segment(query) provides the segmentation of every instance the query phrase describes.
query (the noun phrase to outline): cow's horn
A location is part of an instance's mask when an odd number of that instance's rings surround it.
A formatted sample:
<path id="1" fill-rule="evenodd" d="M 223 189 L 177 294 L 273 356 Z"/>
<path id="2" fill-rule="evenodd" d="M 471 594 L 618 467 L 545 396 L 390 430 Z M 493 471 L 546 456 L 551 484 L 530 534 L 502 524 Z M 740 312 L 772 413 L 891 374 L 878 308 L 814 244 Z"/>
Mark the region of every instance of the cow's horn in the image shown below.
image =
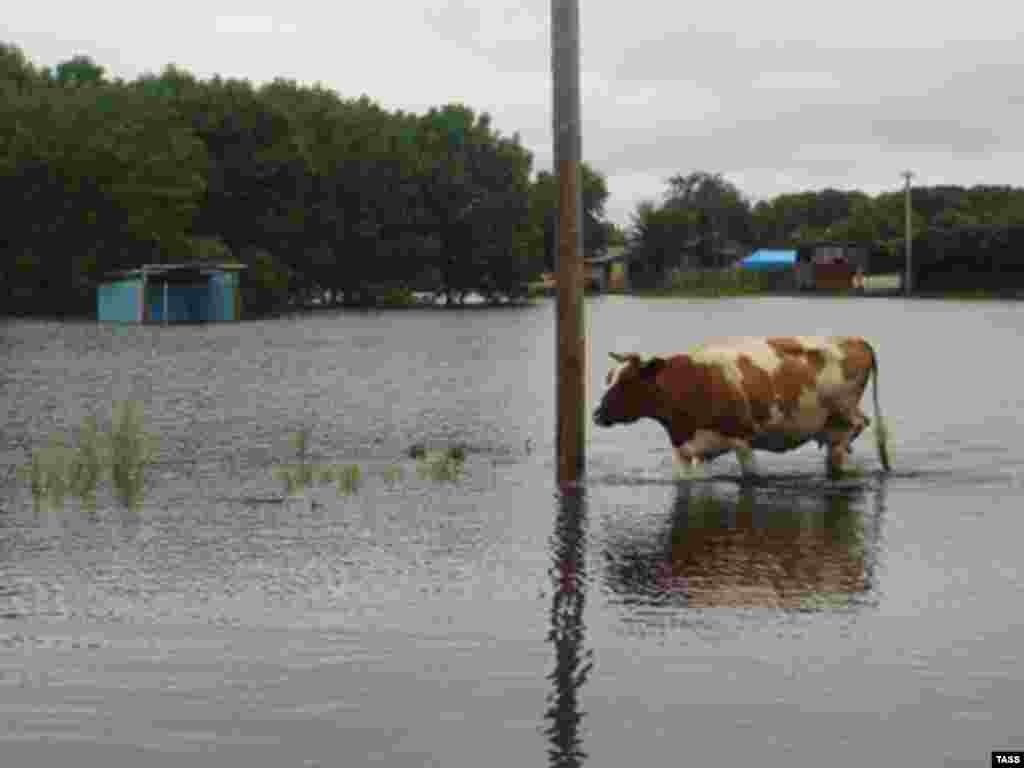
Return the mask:
<path id="1" fill-rule="evenodd" d="M 612 359 L 619 363 L 624 363 L 632 361 L 637 363 L 640 359 L 640 356 L 634 353 L 624 355 L 612 352 L 608 353 Z"/>

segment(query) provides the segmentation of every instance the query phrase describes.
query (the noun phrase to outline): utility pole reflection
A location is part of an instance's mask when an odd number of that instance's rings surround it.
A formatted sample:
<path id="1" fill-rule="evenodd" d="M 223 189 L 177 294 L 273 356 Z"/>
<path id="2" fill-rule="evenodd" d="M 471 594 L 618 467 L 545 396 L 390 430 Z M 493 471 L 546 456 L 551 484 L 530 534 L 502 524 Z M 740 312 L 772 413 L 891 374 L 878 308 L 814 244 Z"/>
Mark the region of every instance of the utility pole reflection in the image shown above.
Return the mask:
<path id="1" fill-rule="evenodd" d="M 544 731 L 550 742 L 548 752 L 552 768 L 579 768 L 587 756 L 582 747 L 580 724 L 585 713 L 580 710 L 578 693 L 593 667 L 592 652 L 584 649 L 585 626 L 583 620 L 587 582 L 585 570 L 585 533 L 586 511 L 585 488 L 573 487 L 560 492 L 554 533 L 551 540 L 552 560 L 551 576 L 553 592 L 548 638 L 555 652 L 555 669 L 547 676 L 553 685 L 547 700 L 548 706 L 544 716 L 549 723 Z"/>

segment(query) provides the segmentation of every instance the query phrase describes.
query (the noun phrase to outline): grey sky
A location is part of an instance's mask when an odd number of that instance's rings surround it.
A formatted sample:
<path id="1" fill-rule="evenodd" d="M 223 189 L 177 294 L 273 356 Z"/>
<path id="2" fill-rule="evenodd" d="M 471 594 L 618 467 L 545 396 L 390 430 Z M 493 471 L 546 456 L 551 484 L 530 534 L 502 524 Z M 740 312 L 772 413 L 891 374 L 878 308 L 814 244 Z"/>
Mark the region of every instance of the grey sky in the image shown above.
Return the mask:
<path id="1" fill-rule="evenodd" d="M 609 178 L 609 217 L 625 225 L 639 200 L 660 198 L 668 175 L 699 170 L 722 173 L 753 199 L 821 187 L 859 188 L 870 193 L 901 187 L 900 170 L 912 168 L 918 184 L 1024 184 L 1024 38 L 1020 3 L 980 0 L 969 3 L 865 0 L 855 3 L 734 0 L 693 5 L 644 0 L 621 3 L 581 1 L 583 158 Z M 97 0 L 89 3 L 14 3 L 0 17 L 0 39 L 20 46 L 33 63 L 49 66 L 78 53 L 91 55 L 111 73 L 128 79 L 173 62 L 203 78 L 216 74 L 264 82 L 280 75 L 306 83 L 320 82 L 346 96 L 369 95 L 387 108 L 419 111 L 454 100 L 491 114 L 502 133 L 519 132 L 540 170 L 551 168 L 550 0 L 512 0 L 342 3 L 212 0 L 143 5 Z"/>

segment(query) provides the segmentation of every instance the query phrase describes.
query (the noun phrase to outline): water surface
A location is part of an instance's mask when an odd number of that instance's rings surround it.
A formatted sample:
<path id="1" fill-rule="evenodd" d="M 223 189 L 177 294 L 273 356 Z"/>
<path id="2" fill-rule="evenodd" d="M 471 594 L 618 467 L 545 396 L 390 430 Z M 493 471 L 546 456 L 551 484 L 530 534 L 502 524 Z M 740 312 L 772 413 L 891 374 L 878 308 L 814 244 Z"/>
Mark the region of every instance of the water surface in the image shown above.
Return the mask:
<path id="1" fill-rule="evenodd" d="M 602 297 L 587 301 L 590 407 L 600 391 L 610 351 L 673 352 L 709 336 L 751 333 L 857 333 L 874 341 L 881 360 L 881 402 L 892 433 L 893 474 L 881 475 L 869 431 L 855 446 L 858 474 L 834 483 L 823 478 L 823 455 L 813 447 L 758 458 L 765 477 L 744 485 L 733 457 L 720 457 L 705 480 L 676 483 L 667 439 L 655 423 L 588 431 L 588 479 L 582 493 L 561 498 L 554 493 L 554 314 L 550 302 L 524 309 L 324 313 L 265 322 L 169 328 L 5 321 L 0 327 L 0 734 L 5 766 L 620 765 L 665 762 L 795 765 L 982 765 L 994 747 L 1023 747 L 1019 702 L 1024 699 L 1022 659 L 1024 444 L 1019 428 L 1021 363 L 1010 354 L 1024 328 L 1018 304 L 798 299 L 691 301 Z M 60 509 L 36 508 L 13 471 L 52 430 L 67 429 L 125 397 L 139 399 L 160 445 L 141 506 L 126 510 L 102 491 L 94 509 L 69 498 Z M 287 500 L 272 468 L 296 459 L 288 435 L 309 428 L 313 462 L 361 465 L 364 483 L 354 496 L 326 486 Z M 469 447 L 463 479 L 453 485 L 420 476 L 406 450 L 415 442 L 438 448 L 454 440 Z"/>

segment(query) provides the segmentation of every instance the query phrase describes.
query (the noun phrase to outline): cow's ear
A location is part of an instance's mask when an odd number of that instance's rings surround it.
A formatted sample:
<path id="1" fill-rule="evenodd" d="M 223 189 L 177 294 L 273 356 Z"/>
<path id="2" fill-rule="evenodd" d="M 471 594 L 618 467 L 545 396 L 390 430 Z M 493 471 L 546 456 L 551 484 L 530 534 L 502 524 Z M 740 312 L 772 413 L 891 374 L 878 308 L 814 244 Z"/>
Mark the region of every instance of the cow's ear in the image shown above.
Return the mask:
<path id="1" fill-rule="evenodd" d="M 666 363 L 663 357 L 653 356 L 643 360 L 640 369 L 642 375 L 647 376 L 651 376 L 655 375 L 665 367 Z"/>
<path id="2" fill-rule="evenodd" d="M 639 355 L 635 353 L 625 354 L 621 354 L 610 351 L 609 356 L 616 362 L 622 364 L 631 362 L 637 364 L 641 362 L 641 359 Z"/>

